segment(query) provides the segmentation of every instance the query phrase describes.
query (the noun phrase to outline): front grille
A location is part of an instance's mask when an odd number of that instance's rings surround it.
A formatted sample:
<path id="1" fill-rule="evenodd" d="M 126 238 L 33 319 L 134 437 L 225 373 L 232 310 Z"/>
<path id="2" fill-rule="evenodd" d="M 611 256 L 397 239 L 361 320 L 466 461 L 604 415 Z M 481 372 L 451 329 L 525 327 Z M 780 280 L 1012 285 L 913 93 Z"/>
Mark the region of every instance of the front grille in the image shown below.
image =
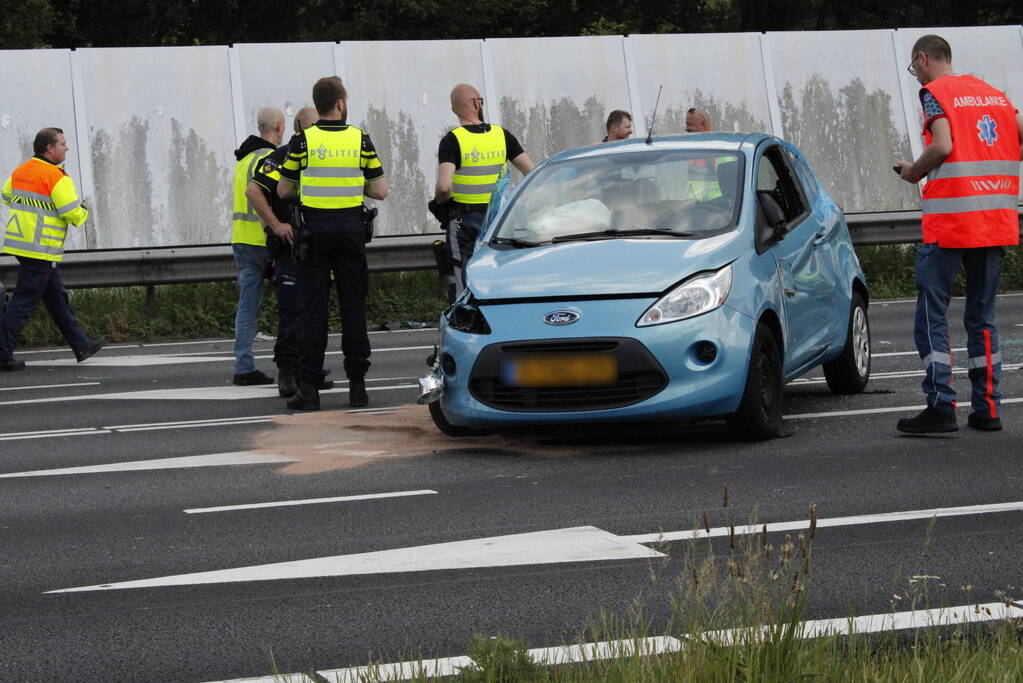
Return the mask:
<path id="1" fill-rule="evenodd" d="M 667 384 L 666 374 L 651 353 L 637 340 L 625 338 L 589 338 L 591 339 L 539 340 L 490 345 L 482 350 L 473 368 L 469 384 L 470 393 L 483 404 L 502 410 L 517 412 L 564 412 L 618 408 L 638 403 L 660 392 Z M 505 386 L 502 382 L 502 365 L 505 354 L 521 355 L 530 353 L 555 354 L 561 353 L 572 354 L 591 352 L 613 352 L 617 357 L 618 375 L 616 383 L 610 386 L 532 387 Z"/>

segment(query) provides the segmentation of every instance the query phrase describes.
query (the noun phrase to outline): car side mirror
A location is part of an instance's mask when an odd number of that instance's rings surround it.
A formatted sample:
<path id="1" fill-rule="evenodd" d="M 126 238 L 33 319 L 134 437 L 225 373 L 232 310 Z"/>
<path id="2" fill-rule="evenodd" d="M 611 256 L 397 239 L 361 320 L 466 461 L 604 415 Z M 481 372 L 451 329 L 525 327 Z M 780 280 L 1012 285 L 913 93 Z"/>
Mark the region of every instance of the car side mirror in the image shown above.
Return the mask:
<path id="1" fill-rule="evenodd" d="M 784 236 L 787 230 L 786 219 L 784 212 L 776 200 L 769 191 L 757 191 L 757 198 L 764 216 L 766 222 L 778 237 Z"/>

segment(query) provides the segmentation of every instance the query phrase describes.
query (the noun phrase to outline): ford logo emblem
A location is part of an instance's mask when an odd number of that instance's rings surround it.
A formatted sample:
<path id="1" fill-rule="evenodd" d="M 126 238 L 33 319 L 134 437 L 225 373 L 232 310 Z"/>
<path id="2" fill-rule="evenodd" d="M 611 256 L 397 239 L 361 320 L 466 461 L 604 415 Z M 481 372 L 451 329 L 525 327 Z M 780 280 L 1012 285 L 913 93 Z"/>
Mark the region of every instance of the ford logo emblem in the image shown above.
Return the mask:
<path id="1" fill-rule="evenodd" d="M 581 316 L 577 313 L 572 311 L 562 310 L 551 312 L 543 316 L 542 320 L 547 324 L 559 326 L 571 324 L 577 321 Z"/>

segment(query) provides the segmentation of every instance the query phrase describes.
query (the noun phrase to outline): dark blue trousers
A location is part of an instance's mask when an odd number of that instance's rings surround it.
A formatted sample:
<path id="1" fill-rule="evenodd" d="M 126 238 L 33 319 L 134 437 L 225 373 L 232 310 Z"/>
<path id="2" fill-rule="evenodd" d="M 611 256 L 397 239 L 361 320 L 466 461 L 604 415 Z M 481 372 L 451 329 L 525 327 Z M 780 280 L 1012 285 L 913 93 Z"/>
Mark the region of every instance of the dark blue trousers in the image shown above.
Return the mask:
<path id="1" fill-rule="evenodd" d="M 998 418 L 1001 395 L 999 388 L 1001 369 L 1001 357 L 994 309 L 1004 251 L 1002 247 L 962 249 L 941 248 L 934 244 L 926 244 L 918 249 L 916 276 L 918 292 L 914 335 L 917 348 L 925 367 L 925 378 L 922 385 L 929 406 L 945 412 L 953 412 L 956 406 L 956 393 L 952 386 L 952 358 L 947 316 L 953 282 L 960 265 L 965 269 L 966 289 L 964 322 L 967 333 L 968 375 L 972 385 L 971 402 L 973 412 L 983 419 Z"/>
<path id="2" fill-rule="evenodd" d="M 274 363 L 282 370 L 297 372 L 299 353 L 299 327 L 301 319 L 302 298 L 298 282 L 298 265 L 288 247 L 275 262 L 274 279 L 277 297 L 278 317 L 278 331 L 274 351 Z"/>
<path id="3" fill-rule="evenodd" d="M 17 256 L 19 267 L 16 288 L 7 305 L 0 323 L 0 360 L 8 360 L 12 358 L 17 339 L 41 299 L 64 338 L 76 353 L 84 351 L 92 341 L 81 328 L 71 307 L 56 262 Z"/>
<path id="4" fill-rule="evenodd" d="M 360 214 L 354 213 L 328 217 L 308 217 L 305 227 L 308 249 L 299 266 L 299 290 L 301 294 L 301 321 L 299 335 L 299 349 L 300 381 L 304 387 L 317 384 L 321 378 L 327 344 L 329 295 L 332 275 L 339 302 L 342 340 L 343 365 L 348 379 L 363 379 L 370 366 L 370 346 L 367 329 L 366 302 L 368 291 L 368 269 L 365 252 L 365 235 Z"/>

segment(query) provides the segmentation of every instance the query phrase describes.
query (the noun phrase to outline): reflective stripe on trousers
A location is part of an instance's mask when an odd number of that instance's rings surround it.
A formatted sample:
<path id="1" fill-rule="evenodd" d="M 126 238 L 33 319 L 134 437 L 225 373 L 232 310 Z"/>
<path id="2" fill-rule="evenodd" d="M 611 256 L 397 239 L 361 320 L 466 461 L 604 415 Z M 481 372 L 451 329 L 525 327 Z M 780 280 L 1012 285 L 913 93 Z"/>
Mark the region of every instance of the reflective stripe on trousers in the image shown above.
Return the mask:
<path id="1" fill-rule="evenodd" d="M 964 322 L 967 331 L 968 373 L 971 383 L 971 409 L 983 419 L 997 417 L 1001 396 L 999 388 L 1001 368 L 1001 360 L 994 312 L 998 283 L 1004 251 L 1001 247 L 950 249 L 928 244 L 919 248 L 916 269 L 918 295 L 914 335 L 918 351 L 925 366 L 925 378 L 922 385 L 929 406 L 948 411 L 954 411 L 956 394 L 951 385 L 952 366 L 947 315 L 953 281 L 961 262 L 966 274 L 966 296 Z"/>

